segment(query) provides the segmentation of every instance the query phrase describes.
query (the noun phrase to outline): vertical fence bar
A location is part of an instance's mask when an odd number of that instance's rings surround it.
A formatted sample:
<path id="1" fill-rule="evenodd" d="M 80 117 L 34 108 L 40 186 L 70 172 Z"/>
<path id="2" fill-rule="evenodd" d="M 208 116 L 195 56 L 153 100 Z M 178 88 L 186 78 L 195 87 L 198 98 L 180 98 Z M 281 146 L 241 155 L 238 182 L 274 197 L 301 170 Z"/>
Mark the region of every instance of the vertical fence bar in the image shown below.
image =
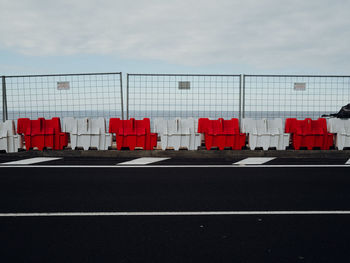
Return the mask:
<path id="1" fill-rule="evenodd" d="M 241 123 L 242 115 L 242 75 L 240 75 L 239 78 L 239 123 Z"/>
<path id="2" fill-rule="evenodd" d="M 6 87 L 6 77 L 4 76 L 2 76 L 2 94 L 3 110 L 2 108 L 3 112 L 3 122 L 5 122 L 8 118 L 7 108 L 7 104 Z"/>
<path id="3" fill-rule="evenodd" d="M 245 76 L 243 73 L 242 84 L 243 82 L 242 87 L 242 92 L 243 90 L 242 95 L 242 118 L 245 118 Z"/>
<path id="4" fill-rule="evenodd" d="M 121 102 L 121 117 L 123 121 L 124 119 L 124 113 L 123 98 L 123 92 L 122 77 L 122 73 L 120 73 L 120 86 Z"/>
<path id="5" fill-rule="evenodd" d="M 129 117 L 129 75 L 127 72 L 127 92 L 126 96 L 127 94 L 127 98 L 126 113 L 126 118 L 128 121 Z"/>

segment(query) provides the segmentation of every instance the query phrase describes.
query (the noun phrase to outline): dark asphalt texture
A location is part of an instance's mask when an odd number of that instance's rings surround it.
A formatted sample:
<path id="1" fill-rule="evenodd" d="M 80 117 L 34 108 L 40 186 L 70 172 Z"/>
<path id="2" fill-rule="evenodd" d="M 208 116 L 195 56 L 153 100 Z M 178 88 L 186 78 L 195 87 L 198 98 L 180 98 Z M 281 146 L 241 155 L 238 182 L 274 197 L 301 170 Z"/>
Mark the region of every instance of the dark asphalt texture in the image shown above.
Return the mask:
<path id="1" fill-rule="evenodd" d="M 1 262 L 200 262 L 350 262 L 350 215 L 254 215 L 246 216 L 238 215 L 233 216 L 144 216 L 122 217 L 20 217 L 0 218 Z M 0 213 L 36 212 L 167 211 L 204 211 L 323 210 L 350 210 L 350 170 L 346 167 L 298 168 L 216 168 L 170 168 L 164 167 L 150 168 L 4 168 L 0 168 Z"/>
<path id="2" fill-rule="evenodd" d="M 125 157 L 103 157 L 99 158 L 93 157 L 72 157 L 66 156 L 64 157 L 58 157 L 60 159 L 35 163 L 34 165 L 96 165 L 115 165 L 124 162 L 130 161 L 139 158 Z M 247 157 L 213 158 L 183 158 L 177 157 L 173 158 L 169 157 L 169 159 L 162 160 L 157 162 L 151 163 L 152 167 L 154 165 L 231 165 L 236 162 L 241 161 Z M 263 164 L 265 165 L 343 165 L 349 160 L 350 156 L 347 158 L 292 158 L 278 157 Z M 0 156 L 0 165 L 3 163 L 22 160 L 26 159 L 30 159 L 30 157 L 13 156 L 8 156 Z"/>

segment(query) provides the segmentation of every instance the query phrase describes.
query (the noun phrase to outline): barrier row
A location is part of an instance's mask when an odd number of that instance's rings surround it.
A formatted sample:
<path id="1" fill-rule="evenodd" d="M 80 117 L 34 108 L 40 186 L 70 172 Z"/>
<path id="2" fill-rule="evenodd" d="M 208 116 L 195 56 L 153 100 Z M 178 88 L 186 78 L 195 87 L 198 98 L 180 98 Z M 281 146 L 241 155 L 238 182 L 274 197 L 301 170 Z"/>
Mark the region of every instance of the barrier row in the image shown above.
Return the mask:
<path id="1" fill-rule="evenodd" d="M 221 118 L 214 120 L 203 118 L 198 119 L 190 118 L 185 119 L 177 118 L 172 120 L 154 119 L 153 132 L 151 132 L 150 119 L 136 120 L 132 118 L 128 120 L 122 120 L 118 118 L 110 118 L 109 123 L 109 131 L 107 132 L 105 118 L 64 118 L 61 125 L 59 118 L 30 120 L 26 118 L 18 119 L 16 134 L 14 121 L 7 121 L 0 124 L 0 149 L 9 152 L 15 152 L 22 148 L 25 141 L 26 151 L 35 148 L 42 150 L 47 147 L 56 150 L 61 150 L 68 146 L 69 138 L 72 149 L 82 148 L 86 150 L 93 148 L 100 150 L 107 150 L 111 147 L 115 136 L 117 149 L 128 148 L 133 151 L 137 146 L 147 151 L 157 147 L 157 139 L 160 138 L 161 149 L 165 150 L 170 148 L 177 150 L 184 148 L 196 151 L 203 141 L 207 150 L 214 148 L 221 150 L 228 148 L 239 150 L 246 146 L 252 150 L 259 148 L 266 150 L 273 148 L 279 150 L 284 150 L 290 146 L 294 149 L 298 150 L 302 148 L 311 149 L 318 148 L 326 150 L 333 146 L 340 150 L 350 146 L 350 120 L 333 118 L 327 120 L 323 118 L 312 120 L 308 118 L 304 120 L 286 119 L 284 127 L 282 119 L 263 120 L 243 119 L 240 126 L 238 119 L 225 120 Z"/>

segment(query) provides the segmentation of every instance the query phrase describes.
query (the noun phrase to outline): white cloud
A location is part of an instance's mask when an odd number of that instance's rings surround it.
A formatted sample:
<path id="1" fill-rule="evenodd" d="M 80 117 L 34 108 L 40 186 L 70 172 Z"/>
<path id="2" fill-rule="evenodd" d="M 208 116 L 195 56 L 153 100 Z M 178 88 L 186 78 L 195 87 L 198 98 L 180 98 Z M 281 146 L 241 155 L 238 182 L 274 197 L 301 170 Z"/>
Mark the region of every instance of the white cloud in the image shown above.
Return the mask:
<path id="1" fill-rule="evenodd" d="M 172 1 L 150 0 L 118 1 L 73 0 L 55 1 L 29 0 L 16 1 L 10 0 L 0 0 L 0 47 L 25 54 L 37 56 L 83 54 L 93 54 L 114 55 L 125 58 L 154 59 L 181 65 L 241 64 L 264 70 L 268 69 L 295 68 L 299 67 L 322 71 L 345 72 L 350 64 L 350 56 L 348 50 L 350 40 L 348 10 L 350 10 L 350 1 L 310 0 L 283 1 L 279 0 L 222 0 L 214 1 L 182 0 Z"/>

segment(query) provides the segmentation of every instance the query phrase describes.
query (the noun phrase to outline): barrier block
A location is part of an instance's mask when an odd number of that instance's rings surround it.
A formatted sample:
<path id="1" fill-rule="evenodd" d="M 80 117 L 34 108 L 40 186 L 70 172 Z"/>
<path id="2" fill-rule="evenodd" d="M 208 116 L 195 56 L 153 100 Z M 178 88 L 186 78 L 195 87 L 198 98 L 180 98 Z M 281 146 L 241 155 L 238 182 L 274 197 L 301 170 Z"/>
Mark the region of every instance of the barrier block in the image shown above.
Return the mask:
<path id="1" fill-rule="evenodd" d="M 17 128 L 17 133 L 24 135 L 26 149 L 28 150 L 31 148 L 37 147 L 39 150 L 43 150 L 45 148 L 51 148 L 55 150 L 62 150 L 68 143 L 68 138 L 67 133 L 61 132 L 60 119 L 56 117 L 48 120 L 41 118 L 35 120 L 31 120 L 27 118 L 22 118 L 18 119 Z"/>
<path id="2" fill-rule="evenodd" d="M 247 133 L 248 135 L 248 145 L 251 150 L 255 150 L 255 148 L 260 147 L 264 150 L 268 150 L 270 148 L 275 148 L 278 150 L 285 150 L 289 143 L 290 134 L 284 132 L 282 119 L 278 119 L 268 120 L 267 119 L 257 120 L 247 118 L 242 120 L 242 132 Z"/>
<path id="3" fill-rule="evenodd" d="M 334 118 L 330 119 L 327 119 L 327 126 L 328 132 L 335 134 L 335 146 L 338 150 L 342 150 L 346 147 L 350 147 L 350 119 L 343 119 Z"/>
<path id="4" fill-rule="evenodd" d="M 72 117 L 64 117 L 62 120 L 62 132 L 69 133 L 71 132 L 76 124 L 76 118 Z"/>
<path id="5" fill-rule="evenodd" d="M 14 121 L 12 120 L 8 120 L 4 122 L 0 122 L 0 150 L 4 150 L 7 152 L 18 152 L 18 148 L 23 148 L 23 140 L 21 135 L 16 134 Z"/>
<path id="6" fill-rule="evenodd" d="M 286 119 L 285 132 L 291 134 L 292 138 L 292 145 L 294 149 L 298 150 L 302 147 L 306 147 L 309 150 L 314 149 L 312 148 L 318 147 L 323 150 L 329 149 L 333 144 L 333 134 L 327 132 L 327 124 L 326 119 L 322 118 L 315 120 L 311 120 L 309 117 L 304 120 L 298 120 L 294 118 L 290 118 Z"/>
<path id="7" fill-rule="evenodd" d="M 104 150 L 108 150 L 108 148 L 112 146 L 112 142 L 113 138 L 112 139 L 112 134 L 108 133 L 107 134 L 106 125 L 106 121 L 104 118 L 100 117 L 101 118 L 93 118 L 91 121 L 91 126 L 92 124 L 91 131 L 91 143 L 92 147 L 96 147 L 98 149 Z"/>
<path id="8" fill-rule="evenodd" d="M 154 124 L 154 129 L 159 135 L 160 133 L 162 149 L 165 150 L 170 147 L 175 150 L 179 150 L 179 148 L 186 148 L 189 150 L 197 150 L 201 143 L 201 138 L 199 133 L 196 133 L 197 128 L 196 125 L 196 121 L 192 118 L 183 119 L 179 118 L 176 118 L 172 120 L 155 119 Z"/>
<path id="9" fill-rule="evenodd" d="M 157 146 L 157 133 L 150 133 L 150 122 L 149 118 L 145 118 L 142 120 L 136 120 L 132 118 L 128 120 L 121 120 L 118 118 L 111 118 L 109 122 L 109 133 L 116 133 L 117 149 L 120 150 L 125 147 L 126 147 L 133 151 L 136 147 L 141 147 L 145 150 L 153 150 L 153 148 Z"/>
<path id="10" fill-rule="evenodd" d="M 241 149 L 245 146 L 245 141 L 246 137 L 244 133 L 239 133 L 239 124 L 238 119 L 234 118 L 230 120 L 224 120 L 222 117 L 217 120 L 211 120 L 207 118 L 200 118 L 198 125 L 198 132 L 205 134 L 205 144 L 207 149 L 209 150 L 213 147 L 217 147 L 222 151 L 225 147 L 229 147 L 236 150 Z"/>
<path id="11" fill-rule="evenodd" d="M 109 147 L 112 146 L 112 135 L 106 132 L 106 122 L 103 117 L 95 118 L 74 118 L 68 117 L 63 119 L 63 130 L 70 133 L 71 149 L 82 148 L 87 151 L 90 148 L 97 148 L 97 150 L 108 150 Z"/>

